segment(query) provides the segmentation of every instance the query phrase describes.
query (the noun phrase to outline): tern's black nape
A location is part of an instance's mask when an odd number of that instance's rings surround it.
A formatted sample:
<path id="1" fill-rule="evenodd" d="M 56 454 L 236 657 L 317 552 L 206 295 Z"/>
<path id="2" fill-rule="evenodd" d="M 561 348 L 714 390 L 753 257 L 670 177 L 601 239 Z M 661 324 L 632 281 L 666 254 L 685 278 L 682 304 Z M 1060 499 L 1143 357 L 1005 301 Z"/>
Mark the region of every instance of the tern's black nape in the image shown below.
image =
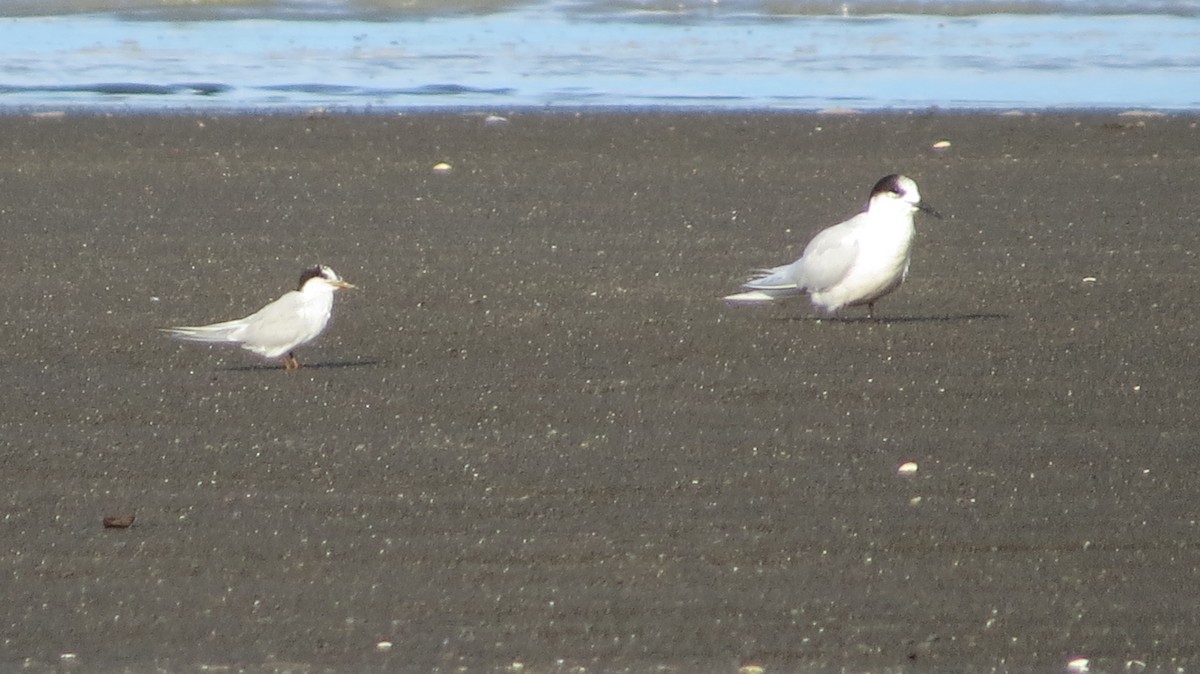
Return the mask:
<path id="1" fill-rule="evenodd" d="M 308 280 L 318 277 L 331 281 L 340 280 L 330 267 L 323 265 L 316 265 L 303 271 L 299 279 L 297 290 L 302 290 Z"/>
<path id="2" fill-rule="evenodd" d="M 889 192 L 903 197 L 906 193 L 901 183 L 902 176 L 898 174 L 889 174 L 878 181 L 873 187 L 870 193 L 869 198 L 881 193 Z"/>

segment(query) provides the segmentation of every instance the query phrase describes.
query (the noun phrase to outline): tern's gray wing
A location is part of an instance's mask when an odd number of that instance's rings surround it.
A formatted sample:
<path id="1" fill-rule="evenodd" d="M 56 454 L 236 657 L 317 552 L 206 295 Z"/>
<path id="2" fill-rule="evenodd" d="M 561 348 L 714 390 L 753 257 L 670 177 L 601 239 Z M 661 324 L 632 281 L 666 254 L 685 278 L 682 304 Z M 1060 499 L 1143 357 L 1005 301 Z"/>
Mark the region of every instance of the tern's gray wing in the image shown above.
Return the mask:
<path id="1" fill-rule="evenodd" d="M 266 356 L 280 355 L 302 342 L 314 337 L 314 322 L 306 310 L 303 295 L 297 291 L 290 291 L 253 314 L 243 319 L 246 327 L 240 338 L 245 347 Z"/>
<path id="2" fill-rule="evenodd" d="M 828 289 L 846 277 L 858 257 L 859 249 L 858 231 L 861 227 L 863 215 L 859 215 L 844 222 L 826 229 L 819 233 L 807 246 L 802 257 L 796 264 L 798 268 L 795 272 L 798 284 L 810 292 L 820 292 Z"/>

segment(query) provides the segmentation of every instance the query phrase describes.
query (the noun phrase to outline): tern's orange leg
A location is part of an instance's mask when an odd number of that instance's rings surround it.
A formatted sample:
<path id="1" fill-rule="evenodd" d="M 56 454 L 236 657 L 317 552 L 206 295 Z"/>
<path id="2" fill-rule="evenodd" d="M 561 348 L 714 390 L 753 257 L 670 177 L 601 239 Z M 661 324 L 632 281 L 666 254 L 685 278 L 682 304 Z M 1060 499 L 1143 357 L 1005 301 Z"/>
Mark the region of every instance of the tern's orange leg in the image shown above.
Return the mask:
<path id="1" fill-rule="evenodd" d="M 284 364 L 286 370 L 293 370 L 297 369 L 301 366 L 294 354 L 294 352 L 289 352 L 284 358 Z"/>

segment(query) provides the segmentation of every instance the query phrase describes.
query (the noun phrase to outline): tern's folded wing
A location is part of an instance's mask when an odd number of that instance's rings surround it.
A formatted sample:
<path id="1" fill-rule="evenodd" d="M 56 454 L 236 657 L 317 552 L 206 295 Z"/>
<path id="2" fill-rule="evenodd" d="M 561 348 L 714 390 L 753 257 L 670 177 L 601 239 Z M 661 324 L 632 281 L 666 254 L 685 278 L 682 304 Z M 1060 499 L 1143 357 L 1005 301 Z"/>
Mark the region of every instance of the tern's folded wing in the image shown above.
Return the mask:
<path id="1" fill-rule="evenodd" d="M 797 273 L 798 283 L 811 292 L 822 292 L 835 285 L 846 277 L 858 257 L 859 247 L 856 217 L 822 231 L 807 246 L 799 263 Z"/>
<path id="2" fill-rule="evenodd" d="M 303 294 L 292 290 L 245 319 L 246 325 L 242 340 L 246 348 L 268 357 L 282 355 L 296 346 L 312 339 L 318 335 L 325 322 L 312 315 L 312 309 L 305 306 Z"/>

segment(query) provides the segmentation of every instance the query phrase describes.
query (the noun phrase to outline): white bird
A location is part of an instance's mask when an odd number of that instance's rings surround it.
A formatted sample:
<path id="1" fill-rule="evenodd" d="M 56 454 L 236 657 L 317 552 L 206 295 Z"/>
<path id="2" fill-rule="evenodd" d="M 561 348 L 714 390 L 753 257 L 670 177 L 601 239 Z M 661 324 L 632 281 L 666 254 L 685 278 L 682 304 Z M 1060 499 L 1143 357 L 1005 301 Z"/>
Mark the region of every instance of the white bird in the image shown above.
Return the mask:
<path id="1" fill-rule="evenodd" d="M 334 291 L 355 286 L 344 281 L 328 266 L 320 265 L 307 269 L 301 274 L 297 290 L 287 292 L 278 299 L 245 318 L 203 326 L 188 326 L 168 328 L 163 331 L 178 339 L 197 342 L 238 344 L 245 349 L 266 358 L 283 357 L 285 368 L 291 371 L 301 366 L 295 356 L 294 349 L 313 340 L 322 333 L 330 319 Z"/>
<path id="2" fill-rule="evenodd" d="M 867 305 L 869 316 L 873 316 L 873 306 L 877 300 L 896 289 L 906 277 L 911 259 L 911 246 L 915 233 L 913 214 L 919 210 L 941 217 L 939 213 L 922 201 L 916 183 L 908 177 L 892 174 L 880 179 L 871 190 L 866 210 L 850 219 L 821 231 L 808 244 L 800 258 L 789 264 L 757 271 L 743 286 L 744 292 L 724 297 L 728 301 L 738 303 L 762 303 L 807 293 L 815 307 L 828 313 L 850 306 Z"/>

